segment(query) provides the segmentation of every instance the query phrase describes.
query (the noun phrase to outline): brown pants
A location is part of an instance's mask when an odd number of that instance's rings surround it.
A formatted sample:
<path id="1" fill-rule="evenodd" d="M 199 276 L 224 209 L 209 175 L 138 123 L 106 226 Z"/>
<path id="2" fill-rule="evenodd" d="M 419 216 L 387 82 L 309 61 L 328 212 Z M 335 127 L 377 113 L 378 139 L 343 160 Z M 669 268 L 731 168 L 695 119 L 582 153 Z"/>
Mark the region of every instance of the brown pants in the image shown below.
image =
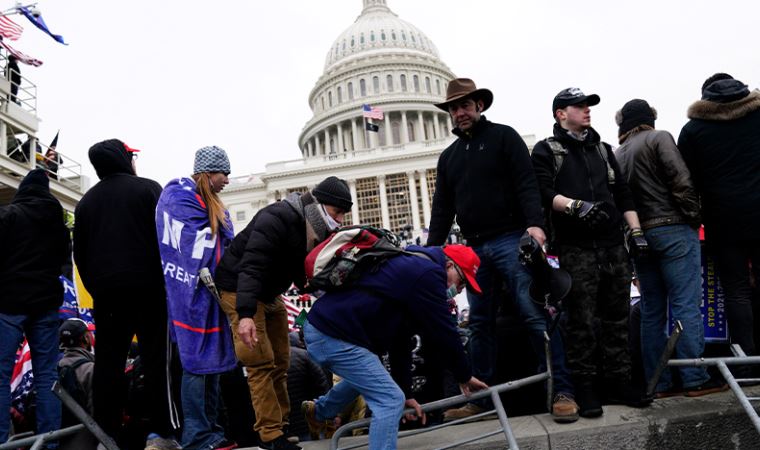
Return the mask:
<path id="1" fill-rule="evenodd" d="M 288 425 L 289 421 L 290 404 L 287 389 L 287 373 L 290 357 L 289 333 L 286 308 L 279 297 L 271 304 L 259 302 L 254 319 L 258 342 L 252 350 L 241 341 L 237 331 L 239 317 L 235 310 L 236 293 L 221 291 L 222 306 L 231 323 L 236 354 L 246 369 L 249 388 L 256 417 L 254 429 L 263 441 L 269 442 L 284 434 L 282 428 Z"/>

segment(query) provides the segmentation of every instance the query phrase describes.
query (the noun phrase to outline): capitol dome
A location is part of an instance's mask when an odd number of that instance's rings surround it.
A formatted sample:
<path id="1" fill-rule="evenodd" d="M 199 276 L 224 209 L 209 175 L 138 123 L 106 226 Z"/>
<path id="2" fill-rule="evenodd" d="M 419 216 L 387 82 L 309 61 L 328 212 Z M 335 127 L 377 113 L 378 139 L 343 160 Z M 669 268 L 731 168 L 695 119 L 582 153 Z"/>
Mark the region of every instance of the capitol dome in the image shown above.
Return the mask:
<path id="1" fill-rule="evenodd" d="M 364 0 L 364 7 L 361 13 L 354 23 L 338 36 L 331 47 L 326 57 L 324 71 L 327 72 L 333 65 L 344 61 L 362 53 L 377 51 L 385 53 L 396 51 L 406 52 L 412 51 L 430 55 L 436 58 L 439 57 L 437 49 L 431 40 L 415 26 L 401 19 L 388 8 L 385 0 Z"/>

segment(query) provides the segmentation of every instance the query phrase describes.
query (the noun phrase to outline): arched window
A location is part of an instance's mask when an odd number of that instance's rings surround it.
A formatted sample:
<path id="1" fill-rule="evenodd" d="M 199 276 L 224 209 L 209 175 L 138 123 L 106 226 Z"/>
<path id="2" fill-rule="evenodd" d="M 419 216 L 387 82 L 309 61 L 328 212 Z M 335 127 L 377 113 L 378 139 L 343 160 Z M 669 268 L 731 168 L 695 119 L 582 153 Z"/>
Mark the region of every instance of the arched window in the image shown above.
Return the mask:
<path id="1" fill-rule="evenodd" d="M 370 34 L 370 41 L 373 42 L 375 41 L 375 36 L 374 31 L 371 31 Z"/>
<path id="2" fill-rule="evenodd" d="M 365 42 L 365 37 L 363 31 L 360 35 L 360 44 L 364 44 Z"/>
<path id="3" fill-rule="evenodd" d="M 401 76 L 400 74 L 400 80 L 401 88 L 402 92 L 406 92 L 407 90 L 406 75 L 402 74 Z"/>
<path id="4" fill-rule="evenodd" d="M 393 139 L 392 145 L 400 144 L 401 142 L 401 137 L 400 133 L 401 123 L 398 121 L 392 121 L 391 124 L 392 139 Z"/>
<path id="5" fill-rule="evenodd" d="M 416 92 L 420 92 L 420 87 L 419 78 L 417 75 L 413 75 L 413 81 L 414 91 Z"/>
<path id="6" fill-rule="evenodd" d="M 344 38 L 342 45 L 342 50 L 345 51 L 346 47 L 346 41 Z"/>
<path id="7" fill-rule="evenodd" d="M 328 92 L 328 106 L 331 107 L 333 106 L 332 99 L 332 91 Z"/>
<path id="8" fill-rule="evenodd" d="M 386 84 L 387 92 L 392 92 L 394 91 L 393 80 L 393 76 L 389 74 L 386 78 Z"/>
<path id="9" fill-rule="evenodd" d="M 440 80 L 438 79 L 435 80 L 436 84 L 436 91 L 437 95 L 441 95 L 441 87 Z"/>
<path id="10" fill-rule="evenodd" d="M 406 41 L 406 35 L 404 30 L 401 30 L 401 34 L 403 42 L 404 41 Z"/>
<path id="11" fill-rule="evenodd" d="M 366 83 L 364 79 L 361 79 L 360 82 L 360 95 L 363 97 L 367 95 L 366 87 Z"/>
<path id="12" fill-rule="evenodd" d="M 342 89 L 339 85 L 337 88 L 337 100 L 339 104 L 342 103 Z"/>
<path id="13" fill-rule="evenodd" d="M 325 107 L 324 96 L 322 96 L 320 97 L 321 105 L 321 109 L 324 110 L 325 110 Z"/>
<path id="14" fill-rule="evenodd" d="M 426 92 L 428 93 L 432 93 L 431 85 L 431 81 L 429 77 L 425 77 L 425 82 Z"/>
<path id="15" fill-rule="evenodd" d="M 347 86 L 348 98 L 349 100 L 353 100 L 354 98 L 353 84 L 352 82 L 348 82 Z"/>
<path id="16" fill-rule="evenodd" d="M 396 34 L 394 29 L 393 31 L 392 29 L 391 33 L 391 37 L 393 41 L 397 40 Z"/>
<path id="17" fill-rule="evenodd" d="M 354 36 L 351 37 L 350 46 L 353 48 L 355 45 L 355 40 Z"/>
<path id="18" fill-rule="evenodd" d="M 374 76 L 373 79 L 373 92 L 374 94 L 378 94 L 380 90 L 379 79 L 379 77 L 378 76 Z"/>
<path id="19" fill-rule="evenodd" d="M 407 122 L 407 129 L 410 143 L 416 141 L 415 130 L 415 123 L 412 119 Z"/>
<path id="20" fill-rule="evenodd" d="M 386 35 L 384 30 L 381 30 L 381 40 L 384 41 L 386 40 Z"/>

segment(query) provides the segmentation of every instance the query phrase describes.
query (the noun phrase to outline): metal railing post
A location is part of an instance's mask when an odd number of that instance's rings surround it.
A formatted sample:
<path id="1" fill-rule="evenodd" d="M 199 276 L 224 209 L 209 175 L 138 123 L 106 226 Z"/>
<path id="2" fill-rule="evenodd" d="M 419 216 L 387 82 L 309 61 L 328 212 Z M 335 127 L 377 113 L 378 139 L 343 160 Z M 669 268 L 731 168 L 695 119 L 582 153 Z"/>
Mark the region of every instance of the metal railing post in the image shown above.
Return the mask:
<path id="1" fill-rule="evenodd" d="M 649 397 L 653 397 L 656 386 L 672 355 L 683 331 L 683 327 L 680 321 L 676 320 L 674 329 L 669 338 L 652 376 L 648 383 L 646 394 Z"/>

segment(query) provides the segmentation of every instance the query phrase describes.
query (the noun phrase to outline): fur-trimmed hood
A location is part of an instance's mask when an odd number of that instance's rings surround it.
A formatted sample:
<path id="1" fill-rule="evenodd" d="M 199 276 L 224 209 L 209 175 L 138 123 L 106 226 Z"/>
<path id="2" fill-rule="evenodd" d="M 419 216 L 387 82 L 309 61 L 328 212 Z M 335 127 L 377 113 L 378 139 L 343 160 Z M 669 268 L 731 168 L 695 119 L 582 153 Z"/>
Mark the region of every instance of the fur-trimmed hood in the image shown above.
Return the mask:
<path id="1" fill-rule="evenodd" d="M 727 103 L 721 103 L 705 100 L 700 100 L 692 104 L 687 111 L 687 117 L 690 119 L 698 119 L 720 121 L 727 121 L 739 119 L 756 110 L 760 109 L 760 90 L 756 89 L 742 99 Z"/>

